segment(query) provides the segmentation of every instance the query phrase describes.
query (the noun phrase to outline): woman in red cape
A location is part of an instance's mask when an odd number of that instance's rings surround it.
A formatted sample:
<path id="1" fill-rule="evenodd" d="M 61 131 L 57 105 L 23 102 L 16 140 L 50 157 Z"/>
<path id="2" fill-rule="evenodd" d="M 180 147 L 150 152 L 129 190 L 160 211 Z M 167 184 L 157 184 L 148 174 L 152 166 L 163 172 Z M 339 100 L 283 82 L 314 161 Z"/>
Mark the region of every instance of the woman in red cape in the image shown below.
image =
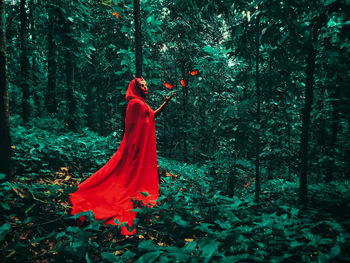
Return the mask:
<path id="1" fill-rule="evenodd" d="M 87 179 L 78 185 L 78 190 L 70 194 L 70 199 L 72 206 L 71 215 L 91 210 L 94 214 L 96 220 L 102 220 L 106 224 L 116 225 L 125 222 L 131 227 L 135 218 L 136 213 L 132 211 L 133 207 L 132 199 L 140 200 L 143 204 L 153 206 L 158 198 L 158 178 L 156 148 L 155 125 L 155 115 L 158 115 L 162 109 L 173 96 L 173 92 L 169 97 L 165 97 L 165 101 L 155 112 L 146 104 L 145 99 L 148 93 L 146 82 L 141 78 L 135 78 L 130 82 L 126 95 L 126 100 L 129 102 L 127 107 L 125 123 L 125 131 L 123 139 L 118 149 L 109 161 L 101 168 Z M 121 234 L 126 235 L 131 235 L 137 232 L 135 228 L 131 232 L 123 225 L 121 229 Z"/>

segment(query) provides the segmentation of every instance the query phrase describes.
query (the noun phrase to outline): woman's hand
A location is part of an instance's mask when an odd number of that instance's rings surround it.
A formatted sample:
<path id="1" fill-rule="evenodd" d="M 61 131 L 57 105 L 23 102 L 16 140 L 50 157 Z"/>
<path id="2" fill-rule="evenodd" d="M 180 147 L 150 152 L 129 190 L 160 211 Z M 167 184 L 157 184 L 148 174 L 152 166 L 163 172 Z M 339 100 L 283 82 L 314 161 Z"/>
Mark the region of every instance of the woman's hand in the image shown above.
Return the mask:
<path id="1" fill-rule="evenodd" d="M 159 116 L 160 113 L 166 104 L 173 98 L 174 94 L 174 92 L 172 92 L 171 95 L 168 96 L 164 95 L 164 98 L 165 100 L 161 106 L 155 111 L 155 115 L 156 117 Z"/>
<path id="2" fill-rule="evenodd" d="M 172 92 L 168 97 L 165 95 L 164 94 L 165 100 L 166 102 L 170 101 L 173 97 L 174 96 L 174 92 Z"/>

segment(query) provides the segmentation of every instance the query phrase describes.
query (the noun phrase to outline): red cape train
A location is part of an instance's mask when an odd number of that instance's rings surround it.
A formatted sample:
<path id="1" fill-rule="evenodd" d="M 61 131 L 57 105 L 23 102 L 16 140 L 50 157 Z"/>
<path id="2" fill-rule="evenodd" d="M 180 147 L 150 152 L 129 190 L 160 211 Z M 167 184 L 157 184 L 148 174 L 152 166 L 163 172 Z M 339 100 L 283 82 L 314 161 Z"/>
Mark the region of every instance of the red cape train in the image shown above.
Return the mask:
<path id="1" fill-rule="evenodd" d="M 158 178 L 156 148 L 155 125 L 155 117 L 154 112 L 146 103 L 140 94 L 140 90 L 136 87 L 135 79 L 130 82 L 126 95 L 126 100 L 129 101 L 126 113 L 124 137 L 117 151 L 105 165 L 87 179 L 78 185 L 78 190 L 70 195 L 70 199 L 72 206 L 71 215 L 90 210 L 94 213 L 96 220 L 102 220 L 106 224 L 116 225 L 115 219 L 118 219 L 120 223 L 125 221 L 130 227 L 133 223 L 136 213 L 132 211 L 133 207 L 132 198 L 140 200 L 149 205 L 154 205 L 158 197 Z M 124 225 L 121 230 L 121 234 L 126 235 L 135 234 L 136 228 L 129 232 Z M 148 192 L 147 197 L 139 192 Z"/>

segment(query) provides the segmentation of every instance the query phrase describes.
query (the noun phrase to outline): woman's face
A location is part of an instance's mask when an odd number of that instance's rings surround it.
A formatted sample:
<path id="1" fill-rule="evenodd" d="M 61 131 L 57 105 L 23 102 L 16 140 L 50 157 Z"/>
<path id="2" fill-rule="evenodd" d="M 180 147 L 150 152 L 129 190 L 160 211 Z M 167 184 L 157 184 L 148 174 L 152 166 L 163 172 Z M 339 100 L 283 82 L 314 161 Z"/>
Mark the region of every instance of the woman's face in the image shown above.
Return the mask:
<path id="1" fill-rule="evenodd" d="M 146 97 L 148 94 L 148 89 L 146 81 L 142 78 L 136 78 L 136 83 L 138 88 L 140 89 L 141 93 L 145 95 Z"/>

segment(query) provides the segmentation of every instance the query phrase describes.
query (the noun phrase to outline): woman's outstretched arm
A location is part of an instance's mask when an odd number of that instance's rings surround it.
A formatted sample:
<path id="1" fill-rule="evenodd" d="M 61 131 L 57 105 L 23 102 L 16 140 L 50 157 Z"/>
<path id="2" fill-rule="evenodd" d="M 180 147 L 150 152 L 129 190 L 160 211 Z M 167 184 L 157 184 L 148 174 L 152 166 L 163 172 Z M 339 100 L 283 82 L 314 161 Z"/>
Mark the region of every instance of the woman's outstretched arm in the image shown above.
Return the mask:
<path id="1" fill-rule="evenodd" d="M 155 111 L 155 117 L 159 116 L 160 113 L 168 102 L 171 100 L 174 95 L 174 93 L 173 91 L 169 97 L 168 98 L 165 94 L 165 100 L 161 106 Z"/>

